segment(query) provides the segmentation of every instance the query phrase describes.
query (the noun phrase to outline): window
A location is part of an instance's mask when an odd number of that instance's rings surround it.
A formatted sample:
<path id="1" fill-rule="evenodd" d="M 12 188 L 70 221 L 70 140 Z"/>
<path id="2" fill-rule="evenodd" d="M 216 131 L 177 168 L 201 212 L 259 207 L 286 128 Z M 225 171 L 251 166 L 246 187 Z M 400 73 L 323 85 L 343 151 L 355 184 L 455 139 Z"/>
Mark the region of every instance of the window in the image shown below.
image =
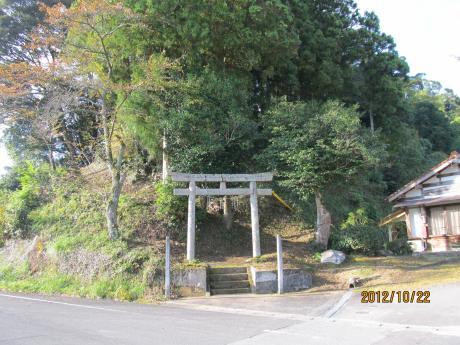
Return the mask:
<path id="1" fill-rule="evenodd" d="M 434 236 L 438 235 L 442 235 L 446 233 L 446 228 L 444 220 L 444 207 L 432 207 L 434 208 L 430 208 L 430 227 L 429 229 L 430 235 Z"/>
<path id="2" fill-rule="evenodd" d="M 447 225 L 448 231 L 446 232 L 450 235 L 460 235 L 460 205 L 451 205 L 453 206 L 448 206 L 446 207 L 447 217 L 448 227 Z"/>
<path id="3" fill-rule="evenodd" d="M 434 236 L 439 235 L 460 235 L 460 205 L 456 204 L 458 205 L 453 205 L 441 207 L 436 207 L 430 208 L 430 234 Z"/>

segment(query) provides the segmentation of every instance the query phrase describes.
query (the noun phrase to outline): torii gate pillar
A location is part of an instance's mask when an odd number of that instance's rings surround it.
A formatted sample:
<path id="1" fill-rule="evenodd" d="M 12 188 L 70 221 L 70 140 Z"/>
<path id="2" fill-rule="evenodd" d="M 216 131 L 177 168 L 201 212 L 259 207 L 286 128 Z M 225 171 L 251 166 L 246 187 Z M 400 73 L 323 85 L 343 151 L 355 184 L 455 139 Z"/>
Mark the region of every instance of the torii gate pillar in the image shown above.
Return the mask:
<path id="1" fill-rule="evenodd" d="M 252 238 L 252 243 L 253 257 L 261 256 L 260 243 L 259 217 L 258 210 L 257 189 L 255 181 L 250 181 L 250 200 L 251 216 Z"/>
<path id="2" fill-rule="evenodd" d="M 190 181 L 189 185 L 189 189 L 190 193 L 188 197 L 188 208 L 187 231 L 187 260 L 189 261 L 194 260 L 195 256 L 195 215 L 196 193 L 196 185 L 195 181 Z"/>

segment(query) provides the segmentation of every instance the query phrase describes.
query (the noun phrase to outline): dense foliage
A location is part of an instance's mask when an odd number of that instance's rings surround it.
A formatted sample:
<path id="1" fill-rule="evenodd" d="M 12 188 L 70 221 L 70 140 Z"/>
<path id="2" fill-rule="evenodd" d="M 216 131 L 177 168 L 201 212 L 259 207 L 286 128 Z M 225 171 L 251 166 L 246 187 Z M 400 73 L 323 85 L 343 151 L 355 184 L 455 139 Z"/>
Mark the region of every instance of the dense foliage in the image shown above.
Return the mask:
<path id="1" fill-rule="evenodd" d="M 295 102 L 280 102 L 264 117 L 264 122 L 270 142 L 262 157 L 278 174 L 280 178 L 280 184 L 293 191 L 305 199 L 319 191 L 323 191 L 329 186 L 348 182 L 357 176 L 363 171 L 377 165 L 380 157 L 372 137 L 361 128 L 358 114 L 355 108 L 348 108 L 335 101 L 328 101 L 324 103 L 312 102 L 307 103 Z"/>
<path id="2" fill-rule="evenodd" d="M 109 236 L 115 243 L 122 235 L 123 188 L 129 175 L 141 178 L 160 172 L 164 158 L 175 171 L 232 173 L 271 170 L 276 172 L 276 184 L 304 216 L 310 214 L 314 195 L 321 195 L 332 216 L 332 224 L 341 224 L 349 213 L 364 207 L 372 225 L 352 225 L 333 234 L 332 245 L 368 253 L 376 251 L 379 234 L 375 223 L 388 209 L 383 198 L 460 145 L 460 98 L 436 82 L 426 80 L 423 75 L 409 76 L 407 63 L 398 53 L 392 37 L 380 31 L 378 16 L 373 13 L 361 13 L 353 0 L 253 0 L 208 2 L 204 0 L 76 1 L 72 5 L 24 0 L 0 2 L 0 122 L 7 125 L 4 139 L 17 167 L 1 181 L 0 238 L 31 235 L 30 217 L 49 195 L 38 189 L 44 179 L 54 179 L 59 168 L 75 175 L 83 167 L 102 161 L 109 173 L 105 181 L 110 187 L 93 201 L 101 214 L 97 224 L 106 223 Z M 170 224 L 176 224 L 179 205 L 170 197 L 170 186 L 159 186 L 158 218 Z"/>
<path id="3" fill-rule="evenodd" d="M 359 208 L 354 212 L 350 212 L 345 221 L 341 224 L 339 228 L 332 232 L 331 239 L 331 246 L 346 253 L 358 253 L 368 255 L 376 255 L 380 253 L 386 248 L 388 247 L 388 236 L 385 230 L 378 227 L 376 223 L 369 218 L 363 208 Z"/>

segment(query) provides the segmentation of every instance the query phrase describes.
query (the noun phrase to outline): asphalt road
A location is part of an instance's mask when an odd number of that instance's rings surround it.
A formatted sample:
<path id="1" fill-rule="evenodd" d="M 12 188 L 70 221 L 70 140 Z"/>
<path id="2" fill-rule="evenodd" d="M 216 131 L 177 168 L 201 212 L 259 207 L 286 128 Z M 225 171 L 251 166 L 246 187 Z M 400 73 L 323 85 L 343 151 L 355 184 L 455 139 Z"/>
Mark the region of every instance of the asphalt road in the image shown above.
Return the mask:
<path id="1" fill-rule="evenodd" d="M 57 297 L 46 297 L 0 293 L 0 344 L 17 345 L 77 345 L 109 344 L 113 345 L 176 344 L 214 344 L 313 344 L 330 345 L 390 344 L 399 345 L 426 344 L 441 345 L 460 344 L 460 300 L 458 296 L 460 283 L 431 288 L 431 304 L 361 304 L 359 293 L 304 294 L 284 296 L 246 296 L 191 299 L 158 305 L 147 305 Z"/>

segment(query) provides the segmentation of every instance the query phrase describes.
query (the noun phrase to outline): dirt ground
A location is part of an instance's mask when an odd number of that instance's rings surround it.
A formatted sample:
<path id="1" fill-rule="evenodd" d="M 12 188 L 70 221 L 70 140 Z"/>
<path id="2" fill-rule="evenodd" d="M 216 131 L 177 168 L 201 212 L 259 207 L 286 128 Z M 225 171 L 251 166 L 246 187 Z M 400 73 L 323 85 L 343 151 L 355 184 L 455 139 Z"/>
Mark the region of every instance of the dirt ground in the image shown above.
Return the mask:
<path id="1" fill-rule="evenodd" d="M 261 207 L 261 248 L 263 255 L 255 259 L 251 257 L 252 253 L 251 228 L 249 211 L 243 208 L 234 220 L 232 230 L 225 230 L 222 225 L 221 214 L 208 215 L 207 225 L 197 230 L 196 247 L 198 263 L 214 266 L 254 266 L 271 270 L 276 269 L 276 234 L 280 234 L 283 239 L 283 260 L 286 268 L 300 268 L 309 271 L 313 274 L 313 286 L 311 291 L 329 291 L 347 289 L 349 278 L 358 278 L 360 288 L 380 288 L 402 286 L 423 287 L 424 285 L 456 281 L 460 281 L 460 252 L 438 253 L 419 255 L 376 257 L 354 256 L 348 256 L 345 262 L 340 265 L 328 264 L 320 264 L 318 255 L 306 244 L 313 240 L 315 234 L 311 228 L 306 228 L 288 212 L 277 204 L 269 203 L 267 207 Z M 185 252 L 185 244 L 177 241 L 173 246 L 173 251 L 177 256 L 178 260 L 182 259 Z M 275 216 L 276 222 L 272 221 Z"/>
<path id="2" fill-rule="evenodd" d="M 460 252 L 452 252 L 450 253 L 429 253 L 416 256 L 366 257 L 350 257 L 344 264 L 337 267 L 326 266 L 320 265 L 314 272 L 313 285 L 313 291 L 321 291 L 347 288 L 348 279 L 354 277 L 359 278 L 360 283 L 359 286 L 363 288 L 384 289 L 402 287 L 422 288 L 428 285 L 432 285 L 456 281 L 460 281 Z"/>
<path id="3" fill-rule="evenodd" d="M 442 253 L 431 253 L 414 256 L 399 256 L 377 257 L 349 256 L 342 265 L 322 264 L 306 252 L 305 246 L 291 244 L 285 245 L 284 259 L 285 267 L 297 267 L 310 271 L 313 275 L 313 288 L 309 291 L 329 291 L 347 289 L 349 278 L 357 278 L 359 282 L 358 287 L 364 288 L 383 289 L 402 287 L 423 288 L 424 286 L 456 281 L 460 281 L 460 252 Z M 276 269 L 276 253 L 264 254 L 260 259 L 254 260 L 245 256 L 230 256 L 222 260 L 208 262 L 212 265 L 217 266 L 255 265 L 261 268 Z"/>

